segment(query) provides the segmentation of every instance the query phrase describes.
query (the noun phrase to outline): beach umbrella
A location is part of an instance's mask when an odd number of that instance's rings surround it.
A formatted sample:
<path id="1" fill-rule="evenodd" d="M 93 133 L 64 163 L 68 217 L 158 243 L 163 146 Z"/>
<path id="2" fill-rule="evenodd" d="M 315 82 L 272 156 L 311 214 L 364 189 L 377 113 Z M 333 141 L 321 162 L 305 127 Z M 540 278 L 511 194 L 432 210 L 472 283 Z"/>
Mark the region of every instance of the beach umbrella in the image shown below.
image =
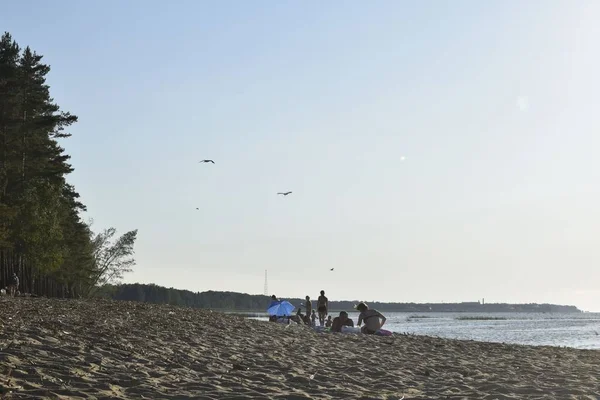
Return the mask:
<path id="1" fill-rule="evenodd" d="M 295 307 L 291 303 L 287 301 L 276 301 L 272 302 L 267 310 L 268 314 L 272 316 L 288 316 L 292 315 L 292 313 Z"/>
<path id="2" fill-rule="evenodd" d="M 269 308 L 270 308 L 281 303 L 281 301 L 277 300 L 273 300 L 268 307 Z"/>

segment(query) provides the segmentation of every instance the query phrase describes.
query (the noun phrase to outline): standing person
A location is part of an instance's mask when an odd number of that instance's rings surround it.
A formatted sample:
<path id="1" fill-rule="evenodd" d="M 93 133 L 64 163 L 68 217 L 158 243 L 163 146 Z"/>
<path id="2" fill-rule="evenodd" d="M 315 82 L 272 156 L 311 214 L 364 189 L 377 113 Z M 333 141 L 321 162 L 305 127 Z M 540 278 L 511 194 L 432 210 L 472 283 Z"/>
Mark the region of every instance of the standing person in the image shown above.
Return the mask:
<path id="1" fill-rule="evenodd" d="M 369 309 L 366 303 L 362 302 L 355 307 L 360 312 L 357 325 L 359 328 L 364 320 L 365 326 L 360 330 L 365 334 L 374 334 L 383 327 L 386 321 L 386 317 L 375 309 Z"/>
<path id="2" fill-rule="evenodd" d="M 13 273 L 13 274 L 12 278 L 10 282 L 9 289 L 10 296 L 13 296 L 13 298 L 18 290 L 19 283 L 19 279 L 16 273 Z"/>
<path id="3" fill-rule="evenodd" d="M 312 303 L 309 296 L 307 295 L 305 298 L 305 302 L 306 314 L 309 315 L 312 313 Z"/>
<path id="4" fill-rule="evenodd" d="M 325 294 L 324 290 L 320 290 L 320 295 L 317 302 L 317 310 L 319 314 L 319 318 L 320 326 L 324 326 L 325 319 L 327 315 L 328 311 L 328 300 Z"/>
<path id="5" fill-rule="evenodd" d="M 312 323 L 312 327 L 315 327 L 316 325 L 316 317 L 317 319 L 316 315 L 315 310 L 312 310 L 311 319 Z"/>

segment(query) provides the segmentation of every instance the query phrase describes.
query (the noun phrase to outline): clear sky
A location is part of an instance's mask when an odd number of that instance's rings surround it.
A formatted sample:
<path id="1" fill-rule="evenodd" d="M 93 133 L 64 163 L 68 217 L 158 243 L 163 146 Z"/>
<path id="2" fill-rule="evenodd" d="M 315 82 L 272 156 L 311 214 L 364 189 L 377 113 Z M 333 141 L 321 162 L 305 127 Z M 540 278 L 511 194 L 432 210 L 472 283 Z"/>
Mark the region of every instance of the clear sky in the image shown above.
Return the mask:
<path id="1" fill-rule="evenodd" d="M 0 23 L 22 46 L 31 45 L 53 67 L 49 79 L 56 102 L 81 118 L 64 144 L 76 170 L 69 179 L 80 192 L 97 229 L 113 226 L 121 232 L 138 228 L 137 265 L 127 282 L 144 282 L 195 290 L 223 290 L 263 293 L 264 270 L 268 268 L 270 292 L 282 296 L 315 296 L 323 288 L 331 299 L 414 301 L 556 302 L 600 311 L 600 111 L 600 3 L 596 1 L 357 1 L 335 2 L 305 1 L 69 1 L 49 2 L 22 0 L 3 3 Z M 213 158 L 217 164 L 197 164 L 203 158 Z M 275 194 L 288 189 L 294 193 L 284 198 Z"/>

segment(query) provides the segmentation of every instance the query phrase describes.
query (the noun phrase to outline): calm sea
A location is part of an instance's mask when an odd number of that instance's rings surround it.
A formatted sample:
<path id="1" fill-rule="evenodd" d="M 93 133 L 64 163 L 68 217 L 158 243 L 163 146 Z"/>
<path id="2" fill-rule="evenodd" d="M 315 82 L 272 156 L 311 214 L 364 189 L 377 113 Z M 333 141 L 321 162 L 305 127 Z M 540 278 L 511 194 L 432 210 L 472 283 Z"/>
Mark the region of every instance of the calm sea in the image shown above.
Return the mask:
<path id="1" fill-rule="evenodd" d="M 424 314 L 404 313 L 386 313 L 387 320 L 385 328 L 394 332 L 433 336 L 458 339 L 470 339 L 479 341 L 511 343 L 533 345 L 565 346 L 586 349 L 600 349 L 600 313 L 560 314 L 546 313 L 542 314 L 532 313 L 428 313 Z M 358 313 L 348 313 L 356 325 Z M 268 320 L 264 317 L 254 317 L 261 320 Z"/>

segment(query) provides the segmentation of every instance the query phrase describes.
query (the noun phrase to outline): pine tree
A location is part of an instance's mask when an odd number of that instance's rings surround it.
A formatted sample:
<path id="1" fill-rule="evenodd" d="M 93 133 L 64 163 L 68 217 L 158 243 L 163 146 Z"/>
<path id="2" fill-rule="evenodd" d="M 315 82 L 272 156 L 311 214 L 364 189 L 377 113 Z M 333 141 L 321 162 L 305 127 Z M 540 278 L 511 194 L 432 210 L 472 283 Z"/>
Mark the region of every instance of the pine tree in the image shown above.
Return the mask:
<path id="1" fill-rule="evenodd" d="M 13 272 L 19 273 L 23 291 L 50 296 L 75 296 L 87 293 L 98 279 L 98 264 L 94 256 L 93 234 L 89 226 L 80 219 L 79 212 L 85 210 L 74 187 L 66 182 L 66 176 L 73 171 L 68 156 L 58 141 L 71 136 L 64 130 L 77 121 L 77 117 L 61 110 L 51 97 L 46 78 L 51 68 L 42 62 L 42 56 L 37 54 L 28 47 L 22 51 L 10 34 L 6 33 L 0 38 L 0 285 L 5 286 Z"/>
<path id="2" fill-rule="evenodd" d="M 18 211 L 11 199 L 10 187 L 15 177 L 15 154 L 14 150 L 15 134 L 15 127 L 17 123 L 16 111 L 18 100 L 18 63 L 20 48 L 7 32 L 0 39 L 0 282 L 7 282 L 12 271 L 14 234 L 10 225 L 15 221 Z"/>
<path id="3" fill-rule="evenodd" d="M 58 272 L 65 260 L 67 239 L 64 234 L 64 216 L 65 200 L 64 196 L 65 176 L 73 170 L 67 162 L 69 157 L 59 145 L 54 137 L 61 134 L 63 128 L 77 121 L 75 117 L 61 112 L 50 96 L 46 78 L 51 68 L 41 62 L 42 57 L 26 47 L 19 61 L 19 113 L 23 115 L 17 148 L 20 163 L 18 182 L 14 189 L 18 195 L 19 208 L 16 243 L 18 254 L 17 258 L 19 274 L 29 275 L 23 280 L 25 285 L 33 289 L 35 278 L 39 273 L 59 276 Z M 23 257 L 26 253 L 29 266 L 24 265 Z M 37 273 L 33 273 L 31 265 L 34 265 Z"/>

